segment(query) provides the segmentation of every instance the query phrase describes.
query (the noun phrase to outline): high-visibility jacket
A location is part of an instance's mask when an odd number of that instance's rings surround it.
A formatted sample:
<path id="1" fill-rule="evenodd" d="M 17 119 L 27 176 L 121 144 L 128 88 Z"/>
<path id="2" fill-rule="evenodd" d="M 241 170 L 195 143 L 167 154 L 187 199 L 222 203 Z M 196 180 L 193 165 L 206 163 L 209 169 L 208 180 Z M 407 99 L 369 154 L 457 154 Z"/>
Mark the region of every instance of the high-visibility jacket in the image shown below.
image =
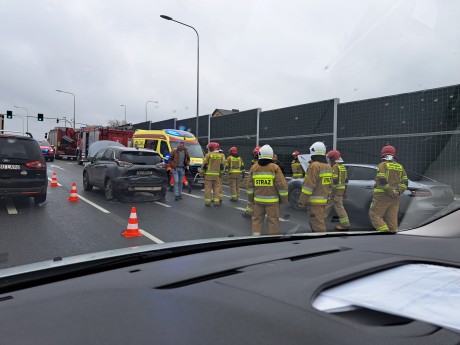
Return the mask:
<path id="1" fill-rule="evenodd" d="M 248 200 L 257 204 L 275 204 L 280 202 L 287 203 L 288 199 L 288 186 L 280 168 L 274 163 L 270 162 L 267 164 L 261 166 L 259 161 L 251 167 L 247 181 L 247 188 Z"/>
<path id="2" fill-rule="evenodd" d="M 375 176 L 374 194 L 379 194 L 384 193 L 389 196 L 393 196 L 394 191 L 398 191 L 400 195 L 407 189 L 408 181 L 406 172 L 401 164 L 396 162 L 394 159 L 390 161 L 382 161 L 378 166 L 376 177 Z"/>
<path id="3" fill-rule="evenodd" d="M 295 178 L 300 178 L 304 177 L 304 171 L 302 166 L 298 159 L 294 159 L 291 163 L 292 177 Z"/>
<path id="4" fill-rule="evenodd" d="M 236 156 L 230 155 L 227 159 L 226 163 L 229 175 L 229 176 L 234 178 L 239 176 L 243 171 L 244 173 L 244 163 L 241 157 L 240 156 Z"/>
<path id="5" fill-rule="evenodd" d="M 339 163 L 335 163 L 332 167 L 333 172 L 332 191 L 332 195 L 342 196 L 344 195 L 348 182 L 347 171 L 346 167 Z"/>
<path id="6" fill-rule="evenodd" d="M 219 179 L 219 176 L 224 172 L 225 166 L 225 161 L 222 155 L 218 152 L 211 152 L 206 154 L 203 160 L 203 165 L 201 171 L 204 173 L 205 179 L 211 180 L 215 180 Z"/>
<path id="7" fill-rule="evenodd" d="M 312 205 L 326 205 L 331 191 L 333 174 L 330 164 L 314 161 L 308 167 L 301 193 L 299 199 L 299 203 L 301 206 Z"/>

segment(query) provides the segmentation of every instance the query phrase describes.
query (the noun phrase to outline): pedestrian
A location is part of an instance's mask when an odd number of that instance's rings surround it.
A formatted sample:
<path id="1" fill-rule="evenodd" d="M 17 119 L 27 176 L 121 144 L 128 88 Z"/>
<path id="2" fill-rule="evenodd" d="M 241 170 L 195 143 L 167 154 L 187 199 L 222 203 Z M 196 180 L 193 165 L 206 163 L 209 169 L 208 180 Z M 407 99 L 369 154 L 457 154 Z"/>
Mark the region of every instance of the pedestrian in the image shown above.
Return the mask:
<path id="1" fill-rule="evenodd" d="M 348 182 L 347 168 L 343 165 L 343 161 L 341 154 L 338 150 L 331 150 L 326 156 L 329 160 L 333 173 L 331 196 L 326 206 L 325 214 L 326 212 L 326 219 L 333 208 L 334 208 L 339 218 L 340 225 L 335 227 L 336 230 L 348 230 L 350 227 L 350 222 L 346 211 L 343 204 L 343 200 L 347 198 L 346 190 Z"/>
<path id="2" fill-rule="evenodd" d="M 219 190 L 219 201 L 220 205 L 222 205 L 223 199 L 223 177 L 226 167 L 226 158 L 224 153 L 219 144 L 217 144 L 218 146 L 218 151 L 219 153 L 222 157 L 224 161 L 224 169 L 219 176 L 219 182 L 218 186 Z"/>
<path id="3" fill-rule="evenodd" d="M 287 204 L 288 200 L 288 189 L 286 181 L 279 167 L 273 161 L 273 151 L 270 145 L 265 145 L 260 148 L 258 162 L 251 167 L 247 181 L 248 200 L 252 201 L 254 204 L 252 219 L 252 236 L 260 236 L 262 232 L 264 223 L 265 215 L 268 217 L 268 235 L 274 235 L 279 234 L 280 201 Z"/>
<path id="4" fill-rule="evenodd" d="M 220 199 L 219 179 L 225 168 L 225 160 L 219 152 L 219 144 L 215 142 L 210 142 L 207 146 L 208 152 L 205 156 L 203 160 L 203 164 L 200 170 L 200 175 L 204 175 L 204 186 L 205 206 L 210 207 L 212 201 L 215 207 L 221 206 Z"/>
<path id="5" fill-rule="evenodd" d="M 373 193 L 373 199 L 370 206 L 369 214 L 372 224 L 377 231 L 384 232 L 396 232 L 398 228 L 399 198 L 402 193 L 407 189 L 408 183 L 407 175 L 402 165 L 395 160 L 396 156 L 396 150 L 393 146 L 387 145 L 382 148 L 381 153 L 381 162 L 378 166 L 375 181 Z"/>
<path id="6" fill-rule="evenodd" d="M 315 142 L 310 148 L 311 158 L 311 162 L 307 170 L 299 200 L 298 206 L 302 208 L 307 207 L 307 211 L 309 215 L 309 222 L 312 232 L 326 232 L 325 217 L 325 208 L 330 194 L 333 174 L 331 166 L 327 163 L 326 156 L 326 145 L 322 142 Z"/>
<path id="7" fill-rule="evenodd" d="M 298 157 L 300 154 L 300 152 L 298 151 L 294 151 L 292 154 L 294 159 L 292 160 L 291 164 L 292 178 L 304 178 L 304 171 L 302 166 L 298 158 Z"/>
<path id="8" fill-rule="evenodd" d="M 230 192 L 231 196 L 230 201 L 238 201 L 240 194 L 240 184 L 242 175 L 244 175 L 244 163 L 241 157 L 238 155 L 238 151 L 237 147 L 231 147 L 229 150 L 229 155 L 226 162 L 227 167 L 229 176 L 229 182 Z"/>
<path id="9" fill-rule="evenodd" d="M 248 218 L 252 218 L 254 203 L 255 202 L 250 201 L 249 197 L 248 196 L 247 206 L 245 210 L 242 214 L 243 217 Z M 258 156 L 260 148 L 261 147 L 257 146 L 253 149 L 253 158 L 251 162 L 251 167 L 255 164 L 256 164 L 258 160 Z"/>
<path id="10" fill-rule="evenodd" d="M 283 175 L 284 177 L 285 175 L 285 170 L 284 166 L 279 160 L 277 154 L 274 154 L 273 157 L 273 163 L 275 163 L 280 169 Z"/>
<path id="11" fill-rule="evenodd" d="M 190 160 L 190 156 L 188 150 L 185 146 L 183 141 L 179 140 L 178 147 L 173 150 L 169 159 L 169 164 L 172 173 L 174 177 L 174 185 L 175 201 L 182 200 L 182 192 L 183 178 L 185 175 L 185 170 L 189 169 Z"/>

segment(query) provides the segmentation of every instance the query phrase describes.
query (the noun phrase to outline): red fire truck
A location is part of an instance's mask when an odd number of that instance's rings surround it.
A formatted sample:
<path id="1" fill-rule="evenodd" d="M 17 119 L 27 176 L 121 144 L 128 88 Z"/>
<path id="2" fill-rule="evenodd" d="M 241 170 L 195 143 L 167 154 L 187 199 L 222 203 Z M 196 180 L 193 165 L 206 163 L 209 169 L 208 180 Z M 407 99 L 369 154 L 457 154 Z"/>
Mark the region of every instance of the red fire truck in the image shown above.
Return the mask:
<path id="1" fill-rule="evenodd" d="M 80 130 L 78 144 L 78 164 L 82 165 L 84 161 L 87 161 L 88 151 L 89 146 L 93 143 L 97 141 L 104 140 L 108 140 L 118 142 L 125 146 L 130 147 L 132 146 L 132 138 L 135 131 L 128 130 L 114 129 L 109 127 L 95 126 L 88 126 Z"/>
<path id="2" fill-rule="evenodd" d="M 78 139 L 78 132 L 72 128 L 62 127 L 57 127 L 49 131 L 48 140 L 50 145 L 54 146 L 55 150 L 55 158 L 58 159 L 77 159 Z"/>

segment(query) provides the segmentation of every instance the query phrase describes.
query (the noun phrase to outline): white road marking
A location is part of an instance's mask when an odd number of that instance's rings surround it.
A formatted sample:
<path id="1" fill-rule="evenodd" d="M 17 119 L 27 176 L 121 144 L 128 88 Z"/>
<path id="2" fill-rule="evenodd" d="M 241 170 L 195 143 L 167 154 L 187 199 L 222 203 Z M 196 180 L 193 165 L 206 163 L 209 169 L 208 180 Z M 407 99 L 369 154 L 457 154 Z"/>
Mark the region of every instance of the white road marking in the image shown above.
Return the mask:
<path id="1" fill-rule="evenodd" d="M 234 208 L 242 211 L 246 211 L 246 209 L 241 207 L 236 207 Z"/>
<path id="2" fill-rule="evenodd" d="M 52 178 L 47 177 L 49 178 L 47 179 L 51 182 L 52 182 Z M 61 187 L 63 186 L 59 183 L 57 183 L 59 187 Z"/>
<path id="3" fill-rule="evenodd" d="M 66 170 L 61 167 L 54 165 L 52 165 L 50 166 L 58 169 L 63 170 L 65 171 Z"/>
<path id="4" fill-rule="evenodd" d="M 152 235 L 146 231 L 142 229 L 139 229 L 140 232 L 145 236 L 150 239 L 154 242 L 158 244 L 163 243 L 165 243 L 156 237 Z"/>
<path id="5" fill-rule="evenodd" d="M 16 208 L 12 201 L 12 200 L 7 199 L 6 201 L 6 205 L 7 209 L 9 215 L 17 215 L 18 213 Z"/>
<path id="6" fill-rule="evenodd" d="M 167 207 L 171 207 L 171 206 L 157 201 L 155 203 L 162 206 Z"/>
<path id="7" fill-rule="evenodd" d="M 290 220 L 282 218 L 281 216 L 279 219 L 279 221 L 284 222 L 289 222 Z M 246 211 L 246 209 L 244 208 L 238 207 L 236 207 L 234 208 L 242 211 Z"/>
<path id="8" fill-rule="evenodd" d="M 203 197 L 197 195 L 185 193 L 181 194 L 184 195 L 186 195 L 187 196 L 196 198 L 203 199 Z"/>
<path id="9" fill-rule="evenodd" d="M 94 207 L 105 213 L 109 213 L 111 212 L 107 210 L 98 205 L 83 197 L 79 194 L 77 194 L 79 199 L 80 199 Z"/>

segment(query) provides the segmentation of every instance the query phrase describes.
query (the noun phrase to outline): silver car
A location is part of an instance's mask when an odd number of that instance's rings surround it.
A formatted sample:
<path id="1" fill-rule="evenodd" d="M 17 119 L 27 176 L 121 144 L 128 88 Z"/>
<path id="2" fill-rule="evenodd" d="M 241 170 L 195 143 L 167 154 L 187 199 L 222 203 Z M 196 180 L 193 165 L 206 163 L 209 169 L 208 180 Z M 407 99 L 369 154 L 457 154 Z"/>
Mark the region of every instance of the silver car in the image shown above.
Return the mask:
<path id="1" fill-rule="evenodd" d="M 408 188 L 400 198 L 400 214 L 399 216 L 400 228 L 410 228 L 416 226 L 454 201 L 454 195 L 451 187 L 429 178 L 413 172 L 407 171 L 409 181 Z M 373 194 L 374 179 L 376 175 L 377 165 L 367 164 L 343 164 L 347 168 L 349 183 L 347 189 L 347 198 L 344 202 L 344 206 L 349 216 L 353 228 L 367 228 L 372 227 L 368 214 L 370 204 L 372 200 Z M 292 179 L 289 183 L 289 201 L 291 208 L 299 210 L 297 203 L 302 189 L 303 179 Z M 334 220 L 335 213 L 331 216 Z M 410 216 L 404 217 L 409 214 Z"/>

